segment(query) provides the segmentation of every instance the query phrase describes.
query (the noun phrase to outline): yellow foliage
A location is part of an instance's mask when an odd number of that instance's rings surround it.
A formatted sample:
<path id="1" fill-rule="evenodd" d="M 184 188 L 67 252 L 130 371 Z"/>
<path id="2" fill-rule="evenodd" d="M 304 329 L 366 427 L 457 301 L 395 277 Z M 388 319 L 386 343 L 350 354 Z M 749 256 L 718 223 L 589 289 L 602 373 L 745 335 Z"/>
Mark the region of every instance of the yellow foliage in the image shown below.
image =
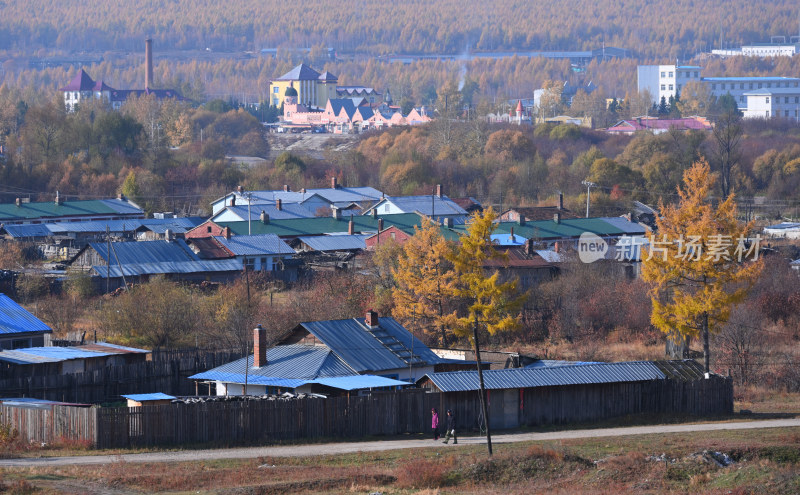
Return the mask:
<path id="1" fill-rule="evenodd" d="M 658 235 L 652 239 L 642 267 L 642 278 L 651 284 L 652 311 L 651 320 L 654 325 L 675 340 L 681 337 L 696 337 L 705 327 L 712 332 L 728 319 L 732 305 L 742 300 L 761 268 L 761 263 L 748 260 L 746 249 L 741 243 L 752 228 L 752 224 L 739 223 L 733 194 L 716 206 L 712 205 L 709 198 L 715 181 L 706 160 L 700 160 L 684 173 L 684 188 L 677 188 L 680 199 L 677 205 L 660 205 L 661 217 L 656 219 Z"/>

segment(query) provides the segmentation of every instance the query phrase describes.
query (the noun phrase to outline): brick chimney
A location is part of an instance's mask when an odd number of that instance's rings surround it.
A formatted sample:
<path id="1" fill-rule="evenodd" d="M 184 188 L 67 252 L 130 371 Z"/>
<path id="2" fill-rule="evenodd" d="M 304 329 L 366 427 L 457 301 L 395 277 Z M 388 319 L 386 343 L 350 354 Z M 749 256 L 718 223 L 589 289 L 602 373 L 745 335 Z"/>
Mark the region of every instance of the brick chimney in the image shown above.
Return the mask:
<path id="1" fill-rule="evenodd" d="M 236 198 L 235 195 L 232 195 L 230 201 L 230 206 L 235 206 L 236 202 Z"/>
<path id="2" fill-rule="evenodd" d="M 276 208 L 279 212 L 280 211 L 282 210 L 282 201 L 279 197 L 277 200 L 276 198 Z"/>
<path id="3" fill-rule="evenodd" d="M 378 313 L 372 310 L 370 310 L 366 312 L 365 322 L 367 326 L 371 327 L 375 327 L 379 326 Z"/>
<path id="4" fill-rule="evenodd" d="M 149 38 L 145 40 L 145 90 L 153 89 L 153 70 L 152 47 L 152 39 Z"/>
<path id="5" fill-rule="evenodd" d="M 332 213 L 332 217 L 337 220 L 341 219 L 341 212 L 340 208 L 332 204 L 331 209 Z"/>
<path id="6" fill-rule="evenodd" d="M 443 189 L 441 184 L 437 184 L 436 187 L 436 196 L 440 198 L 443 196 Z"/>
<path id="7" fill-rule="evenodd" d="M 526 255 L 530 255 L 534 252 L 533 245 L 533 240 L 528 238 L 525 242 L 525 253 Z"/>
<path id="8" fill-rule="evenodd" d="M 225 238 L 226 239 L 230 239 L 231 237 L 231 232 L 230 228 L 226 226 L 223 230 L 223 235 Z"/>
<path id="9" fill-rule="evenodd" d="M 260 220 L 264 225 L 269 224 L 270 219 L 268 214 L 267 214 L 263 209 L 260 214 Z"/>
<path id="10" fill-rule="evenodd" d="M 526 225 L 526 218 L 523 214 L 519 214 L 519 216 L 518 221 L 520 226 L 522 226 Z"/>
<path id="11" fill-rule="evenodd" d="M 372 218 L 376 218 L 378 217 L 377 208 L 373 208 L 371 211 Z"/>
<path id="12" fill-rule="evenodd" d="M 283 185 L 283 191 L 285 192 L 289 192 L 291 191 L 289 186 L 287 185 Z"/>
<path id="13" fill-rule="evenodd" d="M 559 253 L 560 251 L 560 245 L 558 241 L 557 240 L 554 244 L 554 251 L 555 253 Z"/>
<path id="14" fill-rule="evenodd" d="M 514 242 L 514 230 L 513 225 L 510 229 L 510 241 Z"/>
<path id="15" fill-rule="evenodd" d="M 15 203 L 17 207 L 20 207 L 21 205 L 21 198 L 16 198 Z"/>
<path id="16" fill-rule="evenodd" d="M 350 235 L 354 235 L 354 221 L 351 219 L 348 224 L 348 234 Z"/>
<path id="17" fill-rule="evenodd" d="M 335 177 L 331 177 L 331 188 L 333 189 L 337 189 L 338 187 L 337 178 Z"/>
<path id="18" fill-rule="evenodd" d="M 553 220 L 556 224 L 560 224 L 561 216 L 560 212 L 558 212 L 554 214 L 554 218 Z"/>
<path id="19" fill-rule="evenodd" d="M 384 222 L 382 218 L 381 218 L 379 219 L 378 220 L 378 231 L 379 233 L 384 230 Z"/>
<path id="20" fill-rule="evenodd" d="M 253 330 L 254 350 L 253 367 L 258 368 L 267 365 L 267 353 L 266 332 L 260 324 Z"/>
<path id="21" fill-rule="evenodd" d="M 558 208 L 559 210 L 563 210 L 564 209 L 563 202 L 563 193 L 561 192 L 559 192 L 558 197 Z"/>

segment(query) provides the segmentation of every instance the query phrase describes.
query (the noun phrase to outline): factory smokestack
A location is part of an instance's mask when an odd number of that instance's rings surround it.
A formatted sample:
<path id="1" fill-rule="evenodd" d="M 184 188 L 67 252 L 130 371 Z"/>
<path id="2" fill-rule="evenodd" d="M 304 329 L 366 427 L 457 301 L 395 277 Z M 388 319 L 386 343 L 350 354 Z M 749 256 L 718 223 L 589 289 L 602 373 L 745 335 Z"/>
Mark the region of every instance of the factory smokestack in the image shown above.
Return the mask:
<path id="1" fill-rule="evenodd" d="M 153 71 L 152 48 L 152 39 L 148 38 L 145 41 L 145 90 L 153 89 Z"/>

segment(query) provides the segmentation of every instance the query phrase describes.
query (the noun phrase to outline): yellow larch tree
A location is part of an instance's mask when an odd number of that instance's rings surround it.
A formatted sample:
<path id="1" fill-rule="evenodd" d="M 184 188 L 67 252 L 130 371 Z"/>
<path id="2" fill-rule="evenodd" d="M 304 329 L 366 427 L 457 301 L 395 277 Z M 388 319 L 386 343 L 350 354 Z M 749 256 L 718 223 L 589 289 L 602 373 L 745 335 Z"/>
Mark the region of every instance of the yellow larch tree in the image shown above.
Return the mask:
<path id="1" fill-rule="evenodd" d="M 653 237 L 642 265 L 642 278 L 651 285 L 650 293 L 652 302 L 651 322 L 675 342 L 682 342 L 699 336 L 703 338 L 705 369 L 709 373 L 709 335 L 728 320 L 732 306 L 743 299 L 760 271 L 761 263 L 757 261 L 758 243 L 746 240 L 753 224 L 741 222 L 737 219 L 737 209 L 733 193 L 715 206 L 710 197 L 716 180 L 707 162 L 701 159 L 684 172 L 683 187 L 678 187 L 679 202 L 674 205 L 659 205 L 662 216 L 656 218 L 658 236 Z"/>
<path id="2" fill-rule="evenodd" d="M 443 236 L 438 225 L 427 217 L 423 217 L 420 228 L 415 226 L 415 234 L 405 242 L 399 257 L 398 266 L 392 270 L 396 285 L 393 291 L 393 315 L 398 318 L 407 326 L 415 330 L 425 333 L 447 347 L 448 341 L 444 319 L 449 314 L 454 293 L 455 276 L 449 257 L 453 247 Z"/>

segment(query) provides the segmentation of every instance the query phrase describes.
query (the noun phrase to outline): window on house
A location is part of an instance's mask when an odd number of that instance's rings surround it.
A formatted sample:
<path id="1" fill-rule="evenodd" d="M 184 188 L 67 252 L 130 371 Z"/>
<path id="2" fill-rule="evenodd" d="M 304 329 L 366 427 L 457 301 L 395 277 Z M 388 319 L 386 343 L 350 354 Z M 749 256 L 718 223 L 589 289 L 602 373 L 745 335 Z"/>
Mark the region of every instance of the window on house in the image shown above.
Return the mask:
<path id="1" fill-rule="evenodd" d="M 699 77 L 699 71 L 695 71 L 694 73 L 694 77 L 697 78 Z"/>
<path id="2" fill-rule="evenodd" d="M 766 104 L 767 103 L 770 103 L 770 98 L 768 95 L 765 99 Z"/>
<path id="3" fill-rule="evenodd" d="M 665 77 L 665 72 L 662 71 L 661 74 L 661 78 L 665 78 L 666 76 Z"/>
<path id="4" fill-rule="evenodd" d="M 795 95 L 794 102 L 796 104 L 800 103 L 800 97 L 796 96 Z"/>
<path id="5" fill-rule="evenodd" d="M 267 262 L 267 258 L 266 257 L 262 257 L 260 260 L 260 268 L 262 271 L 266 271 L 268 268 Z"/>
<path id="6" fill-rule="evenodd" d="M 788 96 L 784 98 L 784 103 L 787 104 L 789 103 L 789 98 Z"/>
<path id="7" fill-rule="evenodd" d="M 771 83 L 767 82 L 769 83 L 766 83 L 766 87 L 769 88 L 771 88 Z"/>
<path id="8" fill-rule="evenodd" d="M 669 78 L 673 78 L 674 76 L 673 72 L 670 71 L 669 74 Z"/>
<path id="9" fill-rule="evenodd" d="M 759 82 L 757 86 L 759 88 L 757 89 L 762 89 L 762 83 Z"/>
<path id="10" fill-rule="evenodd" d="M 789 111 L 787 110 L 784 111 L 784 116 L 787 117 L 789 117 Z"/>
<path id="11" fill-rule="evenodd" d="M 273 93 L 278 94 L 279 94 L 279 88 L 280 87 L 276 86 L 274 87 L 273 88 Z"/>
<path id="12" fill-rule="evenodd" d="M 248 271 L 250 271 L 254 270 L 254 262 L 255 262 L 254 258 L 246 258 L 245 261 L 245 266 Z"/>
<path id="13" fill-rule="evenodd" d="M 744 88 L 744 83 L 740 83 L 740 88 L 738 89 L 743 90 Z"/>
<path id="14" fill-rule="evenodd" d="M 751 89 L 752 91 L 753 87 L 753 83 L 751 83 L 753 82 L 749 83 L 749 89 Z"/>
<path id="15" fill-rule="evenodd" d="M 721 89 L 724 90 L 726 89 L 726 87 L 725 83 L 722 83 L 721 85 Z"/>
<path id="16" fill-rule="evenodd" d="M 716 83 L 712 83 L 712 90 L 716 90 Z"/>
<path id="17" fill-rule="evenodd" d="M 674 88 L 672 84 L 669 85 L 669 89 L 671 92 Z"/>
<path id="18" fill-rule="evenodd" d="M 745 97 L 744 96 L 740 96 L 739 98 L 739 102 L 742 103 L 746 102 L 745 101 Z"/>
<path id="19" fill-rule="evenodd" d="M 664 84 L 661 85 L 661 89 L 662 91 L 666 90 L 666 85 Z"/>
<path id="20" fill-rule="evenodd" d="M 207 233 L 211 233 L 212 232 L 212 228 L 211 226 L 207 226 Z"/>

